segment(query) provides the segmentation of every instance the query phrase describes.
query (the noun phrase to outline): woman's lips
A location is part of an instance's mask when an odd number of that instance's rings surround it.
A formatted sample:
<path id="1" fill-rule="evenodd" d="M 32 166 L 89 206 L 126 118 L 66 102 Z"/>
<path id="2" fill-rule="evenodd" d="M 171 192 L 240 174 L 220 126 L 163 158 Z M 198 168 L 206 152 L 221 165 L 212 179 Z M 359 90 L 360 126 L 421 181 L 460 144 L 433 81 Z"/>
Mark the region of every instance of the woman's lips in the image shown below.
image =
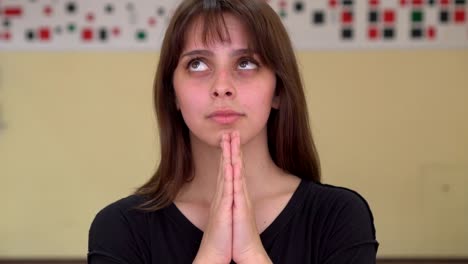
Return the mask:
<path id="1" fill-rule="evenodd" d="M 233 123 L 239 119 L 240 117 L 244 116 L 243 114 L 232 110 L 220 110 L 218 111 L 212 112 L 212 113 L 208 115 L 208 118 L 220 124 L 229 124 Z"/>

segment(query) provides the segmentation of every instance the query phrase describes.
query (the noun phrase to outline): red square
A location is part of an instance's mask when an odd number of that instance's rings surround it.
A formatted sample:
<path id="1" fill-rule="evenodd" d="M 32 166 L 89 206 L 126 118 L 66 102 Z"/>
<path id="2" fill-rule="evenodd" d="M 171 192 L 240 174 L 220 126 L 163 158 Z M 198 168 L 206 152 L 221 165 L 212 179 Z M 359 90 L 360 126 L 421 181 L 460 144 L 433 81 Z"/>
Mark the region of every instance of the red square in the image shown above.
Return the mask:
<path id="1" fill-rule="evenodd" d="M 423 4 L 423 1 L 421 0 L 412 0 L 412 4 L 416 6 L 419 6 Z"/>
<path id="2" fill-rule="evenodd" d="M 395 20 L 395 12 L 392 10 L 385 10 L 384 13 L 383 18 L 384 16 L 384 21 L 387 23 L 393 23 Z"/>
<path id="3" fill-rule="evenodd" d="M 120 28 L 116 27 L 115 26 L 112 30 L 112 34 L 115 36 L 118 36 L 120 33 Z"/>
<path id="4" fill-rule="evenodd" d="M 151 16 L 148 20 L 149 27 L 150 25 L 152 27 L 156 25 L 156 19 L 152 17 Z"/>
<path id="5" fill-rule="evenodd" d="M 11 38 L 11 34 L 8 32 L 3 32 L 5 33 L 0 32 L 0 41 L 1 39 L 8 40 Z"/>
<path id="6" fill-rule="evenodd" d="M 342 23 L 347 24 L 352 23 L 353 19 L 353 15 L 352 12 L 348 11 L 343 11 L 342 14 Z"/>
<path id="7" fill-rule="evenodd" d="M 43 11 L 46 16 L 50 16 L 51 15 L 53 11 L 51 7 L 49 6 L 45 6 L 47 7 L 44 7 Z"/>
<path id="8" fill-rule="evenodd" d="M 89 41 L 93 39 L 93 33 L 92 29 L 88 28 L 84 28 L 82 31 L 81 36 L 82 36 L 82 40 L 87 41 Z"/>
<path id="9" fill-rule="evenodd" d="M 379 0 L 369 0 L 369 5 L 371 6 L 375 6 L 379 5 Z"/>
<path id="10" fill-rule="evenodd" d="M 38 33 L 39 37 L 40 40 L 45 41 L 50 40 L 50 30 L 48 28 L 44 27 L 42 28 L 40 28 Z"/>
<path id="11" fill-rule="evenodd" d="M 379 32 L 377 28 L 375 27 L 370 27 L 368 30 L 368 38 L 372 40 L 374 40 L 378 38 L 378 32 Z"/>
<path id="12" fill-rule="evenodd" d="M 93 22 L 95 17 L 94 18 L 94 14 L 92 13 L 88 13 L 86 16 L 86 20 L 89 22 Z"/>
<path id="13" fill-rule="evenodd" d="M 427 35 L 429 39 L 434 39 L 436 36 L 436 31 L 435 27 L 431 26 L 430 25 L 427 29 L 426 35 Z"/>
<path id="14" fill-rule="evenodd" d="M 7 17 L 15 17 L 13 16 L 20 17 L 22 15 L 23 11 L 21 7 L 22 6 L 11 6 L 9 7 L 4 7 L 4 9 L 2 11 L 3 15 Z"/>
<path id="15" fill-rule="evenodd" d="M 463 9 L 457 9 L 459 10 L 455 10 L 454 15 L 454 19 L 456 23 L 464 23 L 465 21 L 466 16 L 465 15 L 465 10 Z"/>
<path id="16" fill-rule="evenodd" d="M 449 4 L 449 0 L 440 0 L 440 4 L 443 5 L 444 5 L 444 6 Z"/>
<path id="17" fill-rule="evenodd" d="M 333 8 L 336 7 L 337 3 L 337 0 L 329 0 L 329 6 Z"/>
<path id="18" fill-rule="evenodd" d="M 407 3 L 407 1 L 405 0 L 400 0 L 400 4 L 401 6 L 405 6 Z"/>

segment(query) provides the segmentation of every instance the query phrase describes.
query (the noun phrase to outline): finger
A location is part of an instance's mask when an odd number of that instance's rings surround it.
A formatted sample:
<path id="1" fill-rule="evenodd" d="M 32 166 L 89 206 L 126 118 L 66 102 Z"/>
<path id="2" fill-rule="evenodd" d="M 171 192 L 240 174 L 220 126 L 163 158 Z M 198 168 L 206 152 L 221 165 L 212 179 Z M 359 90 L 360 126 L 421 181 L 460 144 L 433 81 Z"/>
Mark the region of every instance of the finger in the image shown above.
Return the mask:
<path id="1" fill-rule="evenodd" d="M 233 164 L 233 186 L 234 198 L 234 202 L 236 206 L 240 206 L 243 204 L 244 200 L 244 193 L 242 179 L 241 173 L 241 169 L 239 164 L 235 164 L 234 166 Z"/>
<path id="2" fill-rule="evenodd" d="M 234 196 L 234 205 L 239 208 L 246 205 L 246 199 L 244 185 L 243 164 L 241 156 L 240 145 L 240 135 L 238 131 L 232 133 L 231 147 L 232 151 L 233 176 L 234 184 L 233 182 Z"/>
<path id="3" fill-rule="evenodd" d="M 220 141 L 220 146 L 221 150 L 219 166 L 218 172 L 217 187 L 215 192 L 215 196 L 213 206 L 217 206 L 221 200 L 223 195 L 224 186 L 225 180 L 224 173 L 224 166 L 225 160 L 224 155 L 225 157 L 225 151 L 227 151 L 226 146 L 227 141 L 228 137 L 226 134 L 223 134 Z"/>
<path id="4" fill-rule="evenodd" d="M 241 165 L 239 171 L 239 177 L 241 180 L 244 194 L 246 201 L 247 204 L 250 205 L 250 200 L 248 191 L 247 186 L 247 180 L 245 172 L 245 163 L 243 157 L 242 152 L 240 148 L 240 133 L 238 139 L 239 150 L 238 159 L 239 159 L 238 163 Z"/>
<path id="5" fill-rule="evenodd" d="M 220 144 L 221 152 L 219 160 L 218 173 L 216 188 L 215 193 L 212 200 L 212 207 L 213 207 L 220 203 L 219 202 L 222 196 L 222 190 L 224 183 L 224 179 L 223 162 L 224 160 L 222 152 L 223 144 L 223 139 L 221 139 Z"/>
<path id="6" fill-rule="evenodd" d="M 245 165 L 241 149 L 240 138 L 240 134 L 238 130 L 232 133 L 231 139 L 232 157 L 233 162 L 234 182 L 234 193 L 241 194 L 237 198 L 237 204 L 241 205 L 242 204 L 250 208 L 250 199 L 247 187 L 247 181 L 245 177 Z"/>
<path id="7" fill-rule="evenodd" d="M 223 145 L 223 173 L 224 183 L 222 196 L 222 200 L 228 205 L 232 206 L 233 192 L 233 168 L 231 162 L 231 141 L 230 136 L 231 135 L 227 134 L 224 136 Z"/>
<path id="8" fill-rule="evenodd" d="M 240 170 L 239 174 L 241 179 L 243 192 L 246 205 L 250 208 L 251 206 L 251 202 L 247 186 L 247 182 L 245 176 L 245 172 L 244 167 L 241 167 Z"/>
<path id="9" fill-rule="evenodd" d="M 238 164 L 242 165 L 241 153 L 240 146 L 240 135 L 238 131 L 234 131 L 231 135 L 231 147 L 232 163 L 233 165 Z"/>
<path id="10" fill-rule="evenodd" d="M 224 164 L 228 164 L 227 163 L 231 164 L 231 137 L 229 133 L 223 135 L 222 146 L 222 153 L 224 161 Z"/>

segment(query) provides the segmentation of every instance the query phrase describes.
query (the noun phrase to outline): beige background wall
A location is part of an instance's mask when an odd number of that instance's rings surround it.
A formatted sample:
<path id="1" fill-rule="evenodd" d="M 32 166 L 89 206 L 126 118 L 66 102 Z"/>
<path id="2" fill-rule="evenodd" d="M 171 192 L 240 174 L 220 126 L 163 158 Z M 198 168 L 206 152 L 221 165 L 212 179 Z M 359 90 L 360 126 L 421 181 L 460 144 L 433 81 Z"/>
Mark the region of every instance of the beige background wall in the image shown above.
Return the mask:
<path id="1" fill-rule="evenodd" d="M 379 257 L 468 256 L 468 124 L 468 50 L 437 51 L 423 50 L 388 51 L 298 52 L 305 82 L 313 131 L 323 166 L 324 182 L 351 188 L 360 192 L 370 204 L 374 214 L 380 248 Z M 158 56 L 154 53 L 54 53 L 17 52 L 0 54 L 0 102 L 4 121 L 8 127 L 0 133 L 0 257 L 84 257 L 87 250 L 87 232 L 95 213 L 107 204 L 129 194 L 152 174 L 158 161 L 158 147 L 152 103 L 152 81 Z"/>

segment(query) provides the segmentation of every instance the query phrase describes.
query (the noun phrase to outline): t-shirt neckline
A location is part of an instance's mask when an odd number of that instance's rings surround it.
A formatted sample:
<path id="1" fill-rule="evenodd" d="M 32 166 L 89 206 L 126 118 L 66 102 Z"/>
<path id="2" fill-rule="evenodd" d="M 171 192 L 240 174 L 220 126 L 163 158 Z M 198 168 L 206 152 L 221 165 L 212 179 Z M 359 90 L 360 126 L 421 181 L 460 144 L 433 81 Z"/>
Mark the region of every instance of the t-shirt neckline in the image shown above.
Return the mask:
<path id="1" fill-rule="evenodd" d="M 306 181 L 303 179 L 301 179 L 300 183 L 283 209 L 267 228 L 262 232 L 261 231 L 260 237 L 262 241 L 268 241 L 274 238 L 286 225 L 302 203 L 301 202 L 305 193 Z M 203 235 L 203 231 L 193 224 L 179 209 L 173 201 L 166 209 L 167 215 L 178 225 L 181 230 L 185 234 L 189 237 L 195 239 L 194 242 L 199 243 Z"/>

